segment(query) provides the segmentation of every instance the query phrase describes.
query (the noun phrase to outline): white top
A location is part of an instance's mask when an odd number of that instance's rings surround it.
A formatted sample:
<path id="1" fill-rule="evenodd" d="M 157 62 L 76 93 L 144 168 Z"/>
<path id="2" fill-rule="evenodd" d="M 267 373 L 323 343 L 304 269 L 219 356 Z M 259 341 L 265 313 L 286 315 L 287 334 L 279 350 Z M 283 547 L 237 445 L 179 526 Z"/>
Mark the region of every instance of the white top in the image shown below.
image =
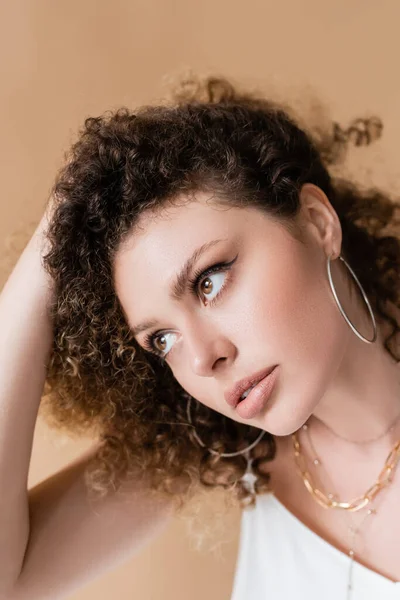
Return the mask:
<path id="1" fill-rule="evenodd" d="M 231 600 L 346 600 L 350 557 L 330 544 L 310 529 L 296 517 L 270 492 L 256 496 L 256 506 L 243 509 L 241 519 L 240 540 Z M 350 600 L 379 600 L 400 599 L 400 582 L 394 582 L 355 561 L 353 565 L 353 588 Z"/>

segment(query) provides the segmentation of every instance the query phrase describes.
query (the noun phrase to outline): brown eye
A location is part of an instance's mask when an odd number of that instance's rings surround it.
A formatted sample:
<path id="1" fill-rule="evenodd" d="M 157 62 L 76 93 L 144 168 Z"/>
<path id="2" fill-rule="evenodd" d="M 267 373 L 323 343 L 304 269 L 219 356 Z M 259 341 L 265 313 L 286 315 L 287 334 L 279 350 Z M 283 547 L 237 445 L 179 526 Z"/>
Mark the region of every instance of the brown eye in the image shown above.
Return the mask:
<path id="1" fill-rule="evenodd" d="M 164 335 L 162 335 L 154 339 L 154 345 L 156 349 L 157 350 L 164 353 L 166 345 L 166 340 Z"/>
<path id="2" fill-rule="evenodd" d="M 168 339 L 169 336 L 176 337 L 176 334 L 169 332 L 164 333 L 156 334 L 150 336 L 145 342 L 145 347 L 159 355 L 163 357 L 167 356 L 171 350 L 173 344 L 171 344 L 171 340 Z"/>
<path id="3" fill-rule="evenodd" d="M 201 291 L 206 295 L 213 291 L 213 284 L 210 278 L 208 277 L 207 277 L 202 281 L 201 286 Z"/>

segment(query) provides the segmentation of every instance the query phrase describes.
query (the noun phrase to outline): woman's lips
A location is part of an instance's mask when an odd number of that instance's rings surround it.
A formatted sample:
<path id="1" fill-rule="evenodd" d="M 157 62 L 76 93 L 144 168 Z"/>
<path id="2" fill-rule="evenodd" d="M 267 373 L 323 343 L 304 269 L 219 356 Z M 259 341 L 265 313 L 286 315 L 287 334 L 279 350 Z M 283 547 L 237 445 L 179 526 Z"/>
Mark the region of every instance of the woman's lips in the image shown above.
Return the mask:
<path id="1" fill-rule="evenodd" d="M 246 419 L 254 418 L 258 413 L 262 411 L 268 400 L 274 388 L 279 373 L 278 370 L 278 365 L 273 370 L 273 371 L 260 381 L 250 392 L 246 398 L 238 403 L 235 410 L 240 417 Z"/>
<path id="2" fill-rule="evenodd" d="M 259 371 L 235 383 L 233 387 L 229 390 L 225 392 L 225 400 L 231 407 L 235 408 L 237 404 L 241 401 L 241 397 L 243 393 L 255 384 L 257 384 L 268 375 L 270 374 L 277 365 L 273 366 L 270 366 Z"/>

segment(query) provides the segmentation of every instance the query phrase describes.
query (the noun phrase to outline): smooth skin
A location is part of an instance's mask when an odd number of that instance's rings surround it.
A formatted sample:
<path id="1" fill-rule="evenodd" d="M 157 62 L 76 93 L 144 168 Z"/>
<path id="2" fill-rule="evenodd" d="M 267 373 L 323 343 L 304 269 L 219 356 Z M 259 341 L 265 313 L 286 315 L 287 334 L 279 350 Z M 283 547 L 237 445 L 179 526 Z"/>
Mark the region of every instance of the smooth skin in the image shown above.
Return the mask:
<path id="1" fill-rule="evenodd" d="M 337 260 L 341 247 L 341 228 L 337 215 L 322 190 L 311 184 L 306 184 L 301 192 L 302 210 L 300 220 L 304 242 L 298 241 L 279 224 L 256 208 L 220 208 L 206 194 L 198 195 L 198 200 L 161 211 L 157 218 L 146 213 L 129 240 L 117 255 L 114 272 L 116 290 L 132 330 L 145 321 L 157 319 L 157 325 L 135 337 L 142 346 L 146 333 L 162 333 L 165 339 L 157 341 L 173 374 L 185 390 L 202 403 L 235 420 L 252 424 L 279 436 L 287 435 L 295 431 L 313 414 L 342 435 L 357 440 L 377 436 L 400 411 L 399 369 L 380 342 L 368 345 L 355 336 L 339 311 L 330 288 L 326 268 L 327 257 L 332 255 L 332 275 L 342 304 L 353 323 L 367 337 L 372 337 L 371 321 L 362 300 L 352 296 L 346 277 L 346 268 Z M 279 385 L 263 413 L 251 420 L 239 419 L 234 409 L 226 404 L 223 393 L 241 378 L 274 364 L 279 364 Z M 169 296 L 172 281 L 186 259 L 201 245 L 216 240 L 224 240 L 210 247 L 195 264 L 195 269 L 204 270 L 215 263 L 236 261 L 228 270 L 218 272 L 201 279 L 197 296 L 189 291 L 179 301 Z"/>
<path id="2" fill-rule="evenodd" d="M 301 210 L 297 220 L 297 234 L 292 236 L 280 223 L 256 208 L 236 208 L 223 205 L 215 197 L 202 193 L 151 214 L 145 214 L 116 256 L 114 272 L 116 290 L 132 331 L 139 331 L 144 322 L 153 321 L 152 326 L 136 335 L 138 342 L 145 347 L 147 335 L 156 335 L 153 342 L 184 389 L 203 404 L 235 420 L 253 425 L 277 436 L 278 452 L 276 461 L 265 468 L 272 471 L 277 496 L 300 518 L 323 537 L 342 550 L 346 549 L 348 520 L 336 511 L 327 511 L 313 501 L 294 469 L 291 434 L 309 420 L 314 442 L 340 498 L 346 501 L 362 494 L 375 482 L 394 443 L 400 436 L 400 420 L 392 431 L 376 443 L 357 445 L 338 439 L 330 430 L 353 441 L 360 441 L 377 437 L 388 429 L 400 412 L 400 368 L 383 346 L 385 325 L 378 321 L 378 341 L 368 345 L 355 335 L 340 313 L 330 287 L 327 272 L 327 257 L 331 256 L 332 275 L 339 298 L 351 322 L 366 338 L 372 338 L 372 322 L 363 299 L 345 266 L 337 259 L 341 251 L 342 237 L 340 221 L 324 192 L 314 184 L 305 184 L 300 192 Z M 364 564 L 393 580 L 400 579 L 400 566 L 395 549 L 400 532 L 397 516 L 400 491 L 398 478 L 378 497 L 385 502 L 369 527 L 364 550 L 359 555 Z M 279 365 L 277 385 L 264 410 L 251 419 L 244 419 L 225 402 L 224 393 L 237 381 L 275 363 Z M 201 272 L 216 264 L 225 263 L 231 266 L 201 277 L 194 292 L 189 290 L 177 299 L 171 292 L 176 276 L 187 259 L 205 243 L 208 247 L 195 263 L 194 270 Z"/>

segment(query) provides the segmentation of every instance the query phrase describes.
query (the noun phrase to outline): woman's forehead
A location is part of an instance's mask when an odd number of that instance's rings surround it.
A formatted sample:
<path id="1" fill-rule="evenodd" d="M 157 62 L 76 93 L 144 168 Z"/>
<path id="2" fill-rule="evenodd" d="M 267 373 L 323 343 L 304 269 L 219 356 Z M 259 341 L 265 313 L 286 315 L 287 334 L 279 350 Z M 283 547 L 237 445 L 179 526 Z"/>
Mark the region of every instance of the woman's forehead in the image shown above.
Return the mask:
<path id="1" fill-rule="evenodd" d="M 182 267 L 185 262 L 203 246 L 207 246 L 211 249 L 217 241 L 226 242 L 236 239 L 243 229 L 243 219 L 234 214 L 234 209 L 227 211 L 215 210 L 209 206 L 198 203 L 192 203 L 184 206 L 168 209 L 166 213 L 160 214 L 153 220 L 150 214 L 143 217 L 138 229 L 133 230 L 130 237 L 117 254 L 115 261 L 115 274 L 118 279 L 118 272 L 125 277 L 128 270 L 133 276 L 154 277 L 159 281 L 165 278 L 172 278 Z"/>
<path id="2" fill-rule="evenodd" d="M 255 227 L 255 219 L 261 225 L 260 219 L 265 220 L 266 215 L 262 218 L 263 212 L 254 206 L 240 207 L 223 203 L 211 195 L 203 193 L 197 195 L 195 200 L 178 201 L 159 208 L 155 211 L 146 211 L 142 214 L 125 243 L 123 249 L 135 249 L 140 253 L 158 248 L 166 252 L 166 245 L 174 247 L 187 241 L 189 252 L 191 244 L 207 241 L 204 236 L 227 236 L 242 231 L 248 226 Z"/>
<path id="3" fill-rule="evenodd" d="M 223 205 L 210 195 L 200 194 L 193 200 L 183 199 L 178 199 L 163 205 L 154 210 L 146 211 L 141 215 L 135 228 L 136 232 L 143 235 L 156 228 L 160 231 L 167 228 L 191 225 L 201 221 L 218 222 L 220 217 L 229 213 L 233 215 L 239 210 L 233 206 Z"/>
<path id="4" fill-rule="evenodd" d="M 115 259 L 114 269 L 115 283 L 126 289 L 132 285 L 131 294 L 137 295 L 138 283 L 141 290 L 146 289 L 150 295 L 162 290 L 173 289 L 170 284 L 179 278 L 179 273 L 185 272 L 185 265 L 194 257 L 199 259 L 191 264 L 205 262 L 208 255 L 221 260 L 227 260 L 222 255 L 228 248 L 237 250 L 247 240 L 250 245 L 257 239 L 268 240 L 273 244 L 277 234 L 276 225 L 271 221 L 259 210 L 252 207 L 248 209 L 235 207 L 222 209 L 205 202 L 193 202 L 177 207 L 172 207 L 163 214 L 159 213 L 154 221 L 150 215 L 145 216 L 138 231 L 132 231 L 131 238 Z M 199 255 L 204 256 L 204 260 L 200 260 Z"/>

